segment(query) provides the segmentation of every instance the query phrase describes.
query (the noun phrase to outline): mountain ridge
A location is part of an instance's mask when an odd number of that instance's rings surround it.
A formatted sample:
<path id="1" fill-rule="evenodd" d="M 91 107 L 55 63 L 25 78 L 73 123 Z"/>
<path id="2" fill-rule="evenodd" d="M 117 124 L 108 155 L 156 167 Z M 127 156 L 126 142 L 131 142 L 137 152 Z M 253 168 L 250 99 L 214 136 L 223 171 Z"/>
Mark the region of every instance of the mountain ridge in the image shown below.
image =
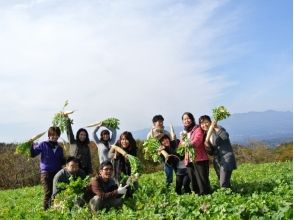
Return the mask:
<path id="1" fill-rule="evenodd" d="M 247 145 L 253 142 L 260 141 L 272 146 L 277 145 L 284 142 L 288 142 L 293 140 L 293 112 L 289 111 L 283 111 L 267 110 L 262 112 L 255 111 L 251 111 L 246 113 L 236 113 L 232 114 L 229 118 L 219 122 L 219 125 L 223 126 L 230 134 L 230 139 L 233 144 L 240 144 Z M 146 139 L 147 134 L 150 128 L 146 128 L 138 130 L 132 132 L 135 138 L 143 140 Z M 173 126 L 177 136 L 179 136 L 179 132 L 183 129 L 181 125 Z M 169 126 L 165 128 L 169 131 Z"/>

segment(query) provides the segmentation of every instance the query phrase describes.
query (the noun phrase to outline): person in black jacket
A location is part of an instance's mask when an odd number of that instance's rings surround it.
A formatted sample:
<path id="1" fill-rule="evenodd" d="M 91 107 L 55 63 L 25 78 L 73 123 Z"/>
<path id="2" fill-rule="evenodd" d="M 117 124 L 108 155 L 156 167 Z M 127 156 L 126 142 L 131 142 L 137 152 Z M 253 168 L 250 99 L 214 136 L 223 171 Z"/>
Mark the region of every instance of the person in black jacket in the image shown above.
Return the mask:
<path id="1" fill-rule="evenodd" d="M 133 156 L 137 156 L 137 147 L 136 142 L 132 135 L 132 133 L 128 131 L 124 131 L 120 136 L 118 141 L 116 142 L 116 146 L 124 150 L 125 151 L 125 155 L 123 155 L 115 150 L 113 146 L 109 152 L 109 158 L 113 158 L 114 168 L 114 177 L 117 183 L 119 183 L 124 175 L 129 176 L 131 175 L 131 168 L 130 163 L 127 157 L 127 153 Z M 131 197 L 133 193 L 133 192 L 138 186 L 138 182 L 134 181 L 136 182 L 133 183 L 134 187 L 132 191 L 130 186 L 129 188 L 128 186 L 128 190 L 126 194 L 126 197 Z"/>
<path id="2" fill-rule="evenodd" d="M 68 119 L 69 121 L 67 125 L 67 135 L 70 145 L 70 156 L 72 156 L 76 158 L 80 161 L 80 168 L 87 174 L 85 175 L 89 175 L 92 173 L 92 169 L 91 156 L 89 144 L 90 142 L 88 133 L 86 129 L 82 128 L 79 129 L 76 134 L 76 137 L 74 137 L 69 117 Z"/>

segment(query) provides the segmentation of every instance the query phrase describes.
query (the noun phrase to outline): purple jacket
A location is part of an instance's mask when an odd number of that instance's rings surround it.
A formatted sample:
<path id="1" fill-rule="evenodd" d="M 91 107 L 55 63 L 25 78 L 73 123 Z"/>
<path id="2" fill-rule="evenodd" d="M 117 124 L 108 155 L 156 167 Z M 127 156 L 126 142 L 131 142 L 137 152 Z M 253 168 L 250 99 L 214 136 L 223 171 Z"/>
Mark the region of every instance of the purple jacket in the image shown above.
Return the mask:
<path id="1" fill-rule="evenodd" d="M 50 146 L 52 145 L 49 141 L 45 141 L 38 144 L 34 144 L 31 148 L 31 156 L 34 157 L 40 154 L 41 154 L 40 167 L 40 171 L 41 173 L 50 172 L 58 172 L 61 168 L 62 170 L 62 165 L 64 165 L 65 161 L 62 147 L 60 147 L 57 143 L 55 147 L 56 151 L 54 152 L 53 148 Z"/>

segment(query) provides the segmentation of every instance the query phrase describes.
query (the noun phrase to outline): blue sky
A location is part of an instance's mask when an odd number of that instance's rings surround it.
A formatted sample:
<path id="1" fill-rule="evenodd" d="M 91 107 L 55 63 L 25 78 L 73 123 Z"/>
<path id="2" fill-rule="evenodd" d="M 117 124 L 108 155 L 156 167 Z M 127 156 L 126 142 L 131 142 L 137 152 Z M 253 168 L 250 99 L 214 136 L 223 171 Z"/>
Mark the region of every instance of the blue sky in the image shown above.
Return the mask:
<path id="1" fill-rule="evenodd" d="M 69 100 L 69 109 L 77 110 L 72 116 L 75 123 L 74 130 L 108 117 L 118 117 L 121 121 L 121 131 L 126 130 L 133 131 L 151 126 L 151 118 L 160 112 L 165 118 L 166 124 L 180 125 L 182 112 L 191 111 L 197 119 L 201 114 L 210 114 L 213 107 L 224 104 L 231 113 L 272 110 L 291 111 L 293 107 L 292 50 L 292 1 L 264 0 L 208 0 L 197 1 L 145 0 L 138 1 L 132 0 L 83 0 L 78 1 L 60 0 L 31 0 L 29 1 L 0 1 L 0 90 L 1 94 L 0 125 L 0 142 L 17 142 L 25 140 L 49 127 L 54 114 L 61 109 L 65 100 Z"/>

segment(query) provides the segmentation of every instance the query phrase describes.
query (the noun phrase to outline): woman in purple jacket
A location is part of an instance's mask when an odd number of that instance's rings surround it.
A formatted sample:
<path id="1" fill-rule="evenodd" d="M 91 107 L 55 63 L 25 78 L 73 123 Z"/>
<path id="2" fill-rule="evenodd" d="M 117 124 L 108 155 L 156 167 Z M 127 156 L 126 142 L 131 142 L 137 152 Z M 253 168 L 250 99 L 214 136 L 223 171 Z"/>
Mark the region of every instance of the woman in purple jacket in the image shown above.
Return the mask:
<path id="1" fill-rule="evenodd" d="M 46 211 L 50 206 L 51 199 L 53 187 L 53 180 L 54 176 L 62 167 L 65 163 L 63 148 L 59 145 L 57 141 L 60 136 L 61 132 L 59 127 L 50 127 L 48 130 L 48 140 L 42 142 L 38 144 L 36 143 L 32 145 L 31 150 L 31 157 L 35 157 L 40 154 L 41 154 L 40 164 L 41 182 L 43 186 L 44 192 L 45 193 L 43 206 Z"/>

